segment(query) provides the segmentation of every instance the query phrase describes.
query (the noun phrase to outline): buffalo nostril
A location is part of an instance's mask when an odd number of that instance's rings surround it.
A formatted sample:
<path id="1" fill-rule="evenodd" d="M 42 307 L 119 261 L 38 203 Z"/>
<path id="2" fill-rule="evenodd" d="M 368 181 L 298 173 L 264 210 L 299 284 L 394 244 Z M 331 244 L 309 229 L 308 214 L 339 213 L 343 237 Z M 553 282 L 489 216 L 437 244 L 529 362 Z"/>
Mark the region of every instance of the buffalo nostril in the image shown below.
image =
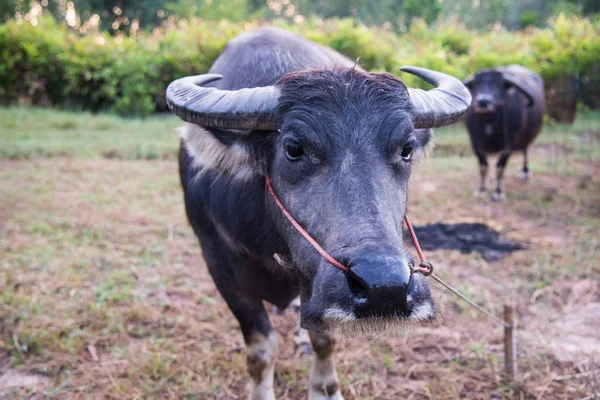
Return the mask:
<path id="1" fill-rule="evenodd" d="M 347 275 L 348 283 L 350 289 L 354 296 L 358 299 L 363 301 L 367 299 L 368 295 L 368 286 L 365 281 L 355 274 L 351 269 Z"/>
<path id="2" fill-rule="evenodd" d="M 478 101 L 478 105 L 481 107 L 486 107 L 490 103 L 489 99 L 479 99 Z"/>

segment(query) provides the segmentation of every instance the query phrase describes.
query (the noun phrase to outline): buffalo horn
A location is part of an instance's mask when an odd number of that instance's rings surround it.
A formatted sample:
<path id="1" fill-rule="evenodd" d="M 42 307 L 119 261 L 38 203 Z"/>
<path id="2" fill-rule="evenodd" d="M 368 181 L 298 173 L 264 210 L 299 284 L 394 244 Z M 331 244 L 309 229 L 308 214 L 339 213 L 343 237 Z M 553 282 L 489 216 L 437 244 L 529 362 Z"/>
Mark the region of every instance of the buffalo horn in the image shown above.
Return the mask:
<path id="1" fill-rule="evenodd" d="M 413 123 L 416 128 L 435 128 L 451 124 L 457 121 L 464 115 L 471 103 L 471 96 L 467 88 L 457 79 L 449 75 L 428 69 L 411 66 L 405 66 L 400 70 L 413 74 L 435 86 L 433 89 L 426 91 L 420 89 L 408 88 L 409 96 L 414 107 L 413 116 Z"/>

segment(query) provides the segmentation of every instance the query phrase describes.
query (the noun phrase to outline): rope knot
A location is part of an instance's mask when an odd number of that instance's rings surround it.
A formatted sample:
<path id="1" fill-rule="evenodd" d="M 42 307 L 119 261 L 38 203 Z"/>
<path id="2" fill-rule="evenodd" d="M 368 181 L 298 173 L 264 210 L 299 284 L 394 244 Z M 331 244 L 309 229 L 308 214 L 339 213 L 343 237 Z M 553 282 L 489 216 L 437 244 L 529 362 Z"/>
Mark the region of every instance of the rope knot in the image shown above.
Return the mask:
<path id="1" fill-rule="evenodd" d="M 424 261 L 420 262 L 419 266 L 415 268 L 413 268 L 413 272 L 420 273 L 425 276 L 429 276 L 433 273 L 434 269 L 434 267 L 432 263 L 428 261 Z"/>

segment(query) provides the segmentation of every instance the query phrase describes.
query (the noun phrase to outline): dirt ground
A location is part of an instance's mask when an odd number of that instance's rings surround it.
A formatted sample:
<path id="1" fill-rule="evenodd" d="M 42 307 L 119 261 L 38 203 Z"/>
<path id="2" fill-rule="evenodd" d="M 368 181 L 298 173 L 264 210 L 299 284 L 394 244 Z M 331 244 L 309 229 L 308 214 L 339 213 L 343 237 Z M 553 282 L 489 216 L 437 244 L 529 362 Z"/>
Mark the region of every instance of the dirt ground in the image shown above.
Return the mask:
<path id="1" fill-rule="evenodd" d="M 245 353 L 238 326 L 209 277 L 195 239 L 185 219 L 175 161 L 88 160 L 61 157 L 48 159 L 0 160 L 0 398 L 152 398 L 237 399 L 246 397 Z M 528 184 L 518 181 L 519 157 L 513 159 L 506 177 L 507 198 L 502 204 L 474 196 L 477 170 L 473 156 L 431 156 L 420 163 L 411 180 L 409 210 L 413 224 L 483 224 L 524 248 L 491 262 L 479 253 L 452 248 L 425 251 L 439 275 L 485 307 L 500 315 L 504 301 L 517 303 L 520 382 L 508 382 L 503 375 L 502 329 L 432 282 L 432 289 L 441 314 L 436 323 L 413 329 L 402 337 L 340 337 L 337 364 L 345 399 L 600 399 L 600 163 L 592 159 L 561 159 L 541 148 L 533 153 L 534 177 Z M 281 343 L 276 372 L 276 393 L 280 399 L 305 399 L 310 357 L 300 353 L 293 342 L 298 316 L 291 312 L 271 315 Z M 427 247 L 427 236 L 421 234 L 420 240 Z"/>

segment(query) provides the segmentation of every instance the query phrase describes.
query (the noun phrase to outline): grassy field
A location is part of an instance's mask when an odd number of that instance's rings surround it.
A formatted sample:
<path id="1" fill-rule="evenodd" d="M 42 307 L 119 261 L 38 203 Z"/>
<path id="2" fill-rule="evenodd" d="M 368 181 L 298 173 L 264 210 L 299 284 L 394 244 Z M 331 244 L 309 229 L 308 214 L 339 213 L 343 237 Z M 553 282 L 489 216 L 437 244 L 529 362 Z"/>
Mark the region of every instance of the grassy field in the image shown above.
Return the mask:
<path id="1" fill-rule="evenodd" d="M 53 110 L 0 109 L 0 398 L 147 398 L 234 399 L 246 397 L 245 352 L 238 326 L 209 278 L 197 243 L 185 219 L 177 173 L 177 120 L 171 116 L 129 121 L 112 116 L 70 113 Z M 469 147 L 467 135 L 461 125 L 436 132 L 437 149 L 418 165 L 411 182 L 410 211 L 415 225 L 437 222 L 482 222 L 501 232 L 504 236 L 525 243 L 527 248 L 496 262 L 486 262 L 479 254 L 446 250 L 427 252 L 440 276 L 461 289 L 480 304 L 500 315 L 504 301 L 516 301 L 519 315 L 520 383 L 508 383 L 502 375 L 502 329 L 432 283 L 442 317 L 430 326 L 418 328 L 405 337 L 364 339 L 341 338 L 337 360 L 344 395 L 349 399 L 591 399 L 600 398 L 600 180 L 600 114 L 583 114 L 573 126 L 548 125 L 531 151 L 533 180 L 525 184 L 518 180 L 522 157 L 511 158 L 506 178 L 507 200 L 499 204 L 473 195 L 477 186 L 477 165 Z M 271 315 L 280 341 L 275 391 L 280 399 L 305 399 L 310 357 L 298 354 L 293 337 L 298 321 L 293 313 Z"/>

